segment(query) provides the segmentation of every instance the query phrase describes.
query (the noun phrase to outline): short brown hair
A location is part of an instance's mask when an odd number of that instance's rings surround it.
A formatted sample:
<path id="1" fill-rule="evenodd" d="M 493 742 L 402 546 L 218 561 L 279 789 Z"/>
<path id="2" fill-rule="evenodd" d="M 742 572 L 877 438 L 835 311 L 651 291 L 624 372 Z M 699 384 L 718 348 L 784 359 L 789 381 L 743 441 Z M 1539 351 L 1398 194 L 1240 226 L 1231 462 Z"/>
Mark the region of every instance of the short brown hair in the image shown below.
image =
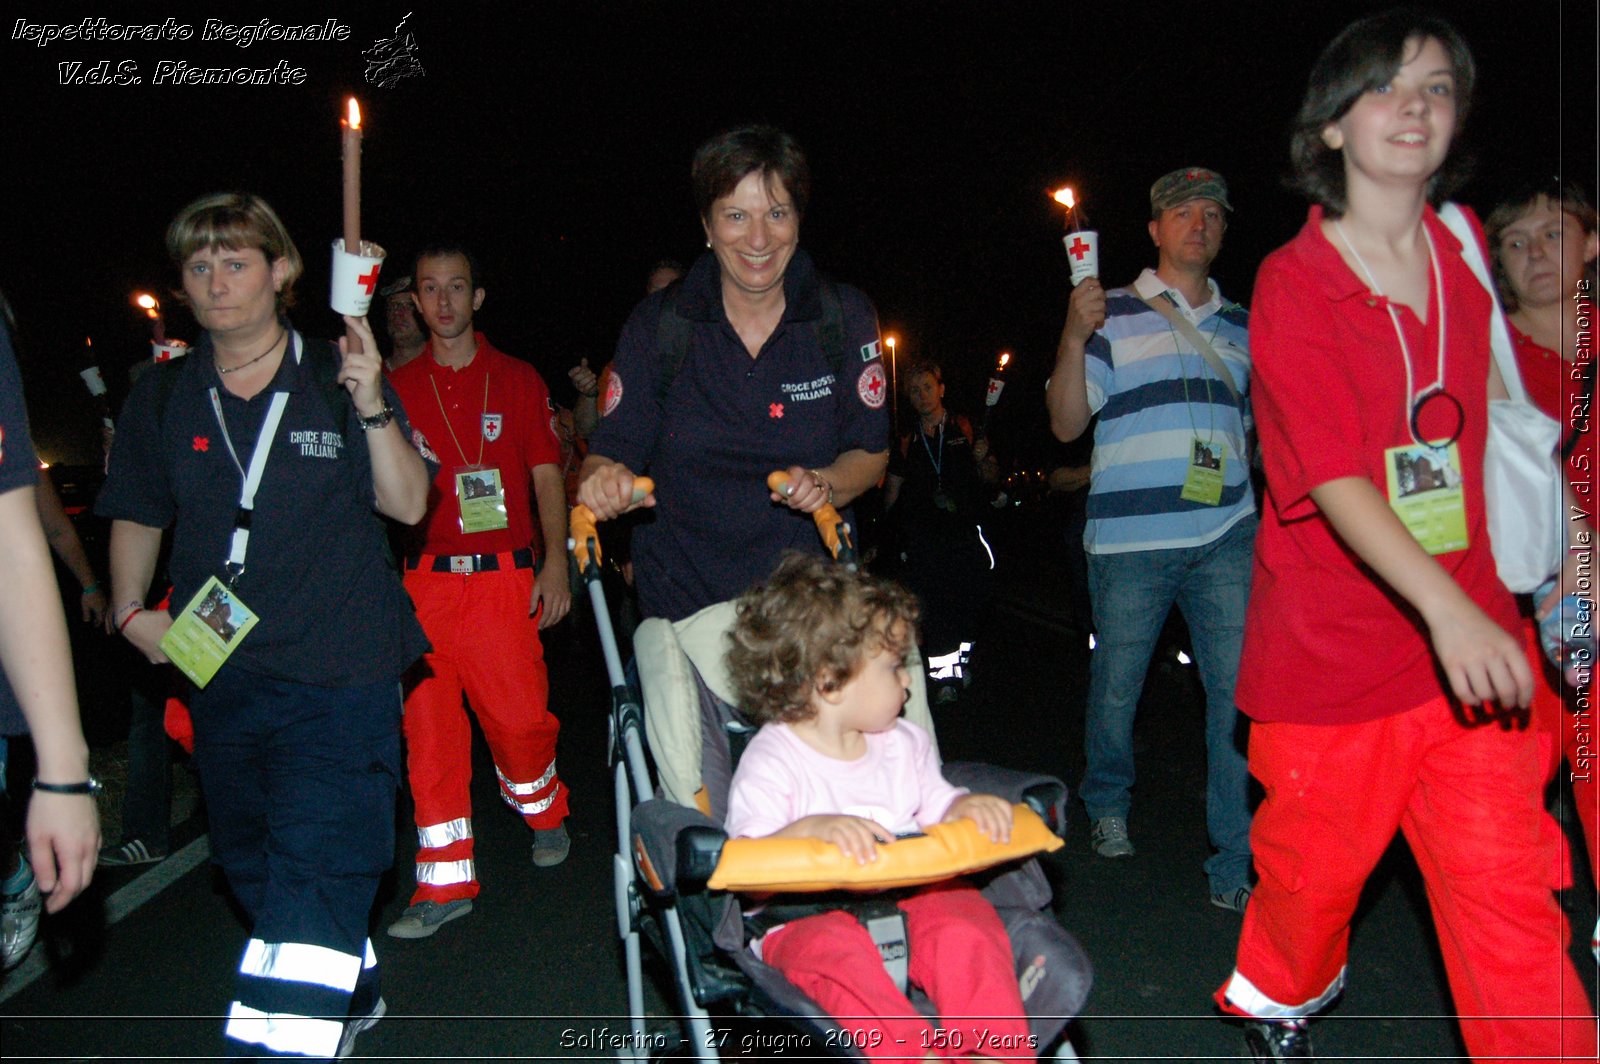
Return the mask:
<path id="1" fill-rule="evenodd" d="M 1570 215 L 1579 223 L 1585 237 L 1595 232 L 1600 219 L 1590 199 L 1578 184 L 1555 177 L 1548 177 L 1526 183 L 1501 200 L 1484 220 L 1485 235 L 1494 263 L 1497 286 L 1506 311 L 1515 312 L 1520 305 L 1504 274 L 1501 259 L 1501 237 L 1506 229 L 1536 207 L 1542 197 L 1558 212 Z M 1585 271 L 1592 283 L 1595 275 L 1595 263 L 1591 262 Z"/>
<path id="2" fill-rule="evenodd" d="M 248 192 L 213 193 L 189 204 L 170 223 L 166 235 L 166 247 L 171 260 L 180 271 L 190 256 L 203 249 L 220 248 L 231 250 L 260 249 L 270 265 L 282 258 L 288 265 L 286 278 L 278 293 L 277 304 L 280 310 L 293 304 L 293 285 L 303 272 L 303 260 L 279 217 L 263 199 Z"/>
<path id="3" fill-rule="evenodd" d="M 713 202 L 731 193 L 749 173 L 761 173 L 769 186 L 772 178 L 780 179 L 792 200 L 796 216 L 803 219 L 808 205 L 811 186 L 810 170 L 804 153 L 792 136 L 774 127 L 755 125 L 732 130 L 712 138 L 698 148 L 693 161 L 691 175 L 697 207 L 703 221 L 710 222 Z"/>
<path id="4" fill-rule="evenodd" d="M 1437 205 L 1464 180 L 1470 163 L 1463 146 L 1462 132 L 1472 103 L 1476 67 L 1469 48 L 1457 30 L 1444 18 L 1416 9 L 1400 8 L 1370 16 L 1350 24 L 1324 49 L 1311 70 L 1308 87 L 1292 129 L 1290 145 L 1295 187 L 1333 216 L 1341 216 L 1347 208 L 1343 154 L 1323 142 L 1324 129 L 1344 117 L 1364 93 L 1389 84 L 1406 60 L 1407 45 L 1414 40 L 1437 39 L 1450 56 L 1456 105 L 1454 134 L 1447 156 L 1428 184 L 1428 199 Z"/>
<path id="5" fill-rule="evenodd" d="M 884 648 L 903 655 L 915 641 L 919 609 L 916 598 L 902 586 L 817 557 L 790 552 L 764 584 L 751 588 L 736 601 L 737 620 L 729 634 L 727 665 L 740 711 L 757 723 L 804 721 L 814 715 L 812 692 L 834 692 L 855 676 L 870 655 Z"/>

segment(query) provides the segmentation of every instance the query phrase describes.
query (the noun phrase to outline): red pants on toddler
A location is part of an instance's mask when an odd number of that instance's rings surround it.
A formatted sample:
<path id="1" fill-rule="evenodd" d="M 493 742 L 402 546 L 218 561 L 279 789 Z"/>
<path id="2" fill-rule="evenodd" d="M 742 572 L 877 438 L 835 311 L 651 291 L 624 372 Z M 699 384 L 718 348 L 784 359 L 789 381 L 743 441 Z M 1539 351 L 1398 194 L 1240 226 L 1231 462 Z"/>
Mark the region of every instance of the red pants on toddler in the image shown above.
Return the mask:
<path id="1" fill-rule="evenodd" d="M 939 1057 L 974 1056 L 1035 1059 L 1009 940 L 994 907 L 966 882 L 954 880 L 927 887 L 897 903 L 906 916 L 910 982 L 924 990 L 940 1012 L 942 1030 L 938 1032 L 896 987 L 865 927 L 849 912 L 833 911 L 795 921 L 768 933 L 761 941 L 761 956 L 854 1035 L 853 1042 L 873 1061 L 924 1060 L 930 1052 Z"/>

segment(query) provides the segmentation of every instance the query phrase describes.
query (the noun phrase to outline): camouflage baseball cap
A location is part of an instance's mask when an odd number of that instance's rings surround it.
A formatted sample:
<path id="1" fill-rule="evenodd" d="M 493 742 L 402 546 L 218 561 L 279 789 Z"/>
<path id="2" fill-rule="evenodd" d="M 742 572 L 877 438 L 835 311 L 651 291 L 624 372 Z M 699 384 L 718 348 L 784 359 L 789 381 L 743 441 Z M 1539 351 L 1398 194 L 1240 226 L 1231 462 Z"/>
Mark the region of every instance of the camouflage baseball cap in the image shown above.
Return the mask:
<path id="1" fill-rule="evenodd" d="M 408 293 L 413 289 L 413 276 L 407 275 L 397 279 L 380 290 L 379 295 L 385 298 Z"/>
<path id="2" fill-rule="evenodd" d="M 1211 199 L 1221 204 L 1225 209 L 1232 210 L 1226 183 L 1222 176 L 1216 172 L 1205 168 L 1191 167 L 1171 172 L 1157 180 L 1151 187 L 1150 196 L 1152 211 L 1157 213 L 1195 198 Z"/>

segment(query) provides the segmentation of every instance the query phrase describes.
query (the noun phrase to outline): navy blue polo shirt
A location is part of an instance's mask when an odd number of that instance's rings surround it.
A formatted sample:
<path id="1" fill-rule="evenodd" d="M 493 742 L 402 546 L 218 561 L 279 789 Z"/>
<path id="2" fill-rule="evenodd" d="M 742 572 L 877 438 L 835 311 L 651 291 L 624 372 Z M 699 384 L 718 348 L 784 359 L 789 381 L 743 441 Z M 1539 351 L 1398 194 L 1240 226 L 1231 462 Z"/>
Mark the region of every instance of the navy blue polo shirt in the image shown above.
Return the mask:
<path id="1" fill-rule="evenodd" d="M 38 479 L 37 457 L 32 444 L 19 373 L 8 326 L 0 319 L 0 494 L 33 486 Z M 9 682 L 0 673 L 0 735 L 25 734 L 28 728 Z"/>
<path id="2" fill-rule="evenodd" d="M 686 355 L 663 401 L 659 394 L 662 363 L 658 330 L 663 293 L 649 295 L 628 318 L 610 369 L 599 427 L 589 449 L 656 480 L 658 505 L 634 528 L 632 552 L 642 614 L 678 619 L 712 603 L 733 597 L 769 574 L 785 550 L 824 553 L 811 516 L 771 503 L 765 481 L 770 472 L 792 466 L 820 468 L 851 449 L 880 454 L 888 449 L 888 384 L 881 358 L 876 310 L 857 289 L 836 284 L 844 319 L 843 373 L 837 375 L 818 335 L 823 312 L 818 275 L 807 252 L 796 250 L 784 277 L 785 310 L 777 327 L 754 360 L 729 322 L 722 301 L 720 267 L 714 255 L 704 253 L 679 285 L 675 312 L 692 322 Z"/>
<path id="3" fill-rule="evenodd" d="M 329 687 L 355 686 L 397 677 L 428 645 L 386 551 L 384 522 L 376 511 L 370 457 L 354 406 L 343 392 L 318 379 L 314 359 L 339 357 L 325 341 L 311 341 L 301 363 L 287 352 L 273 381 L 249 401 L 228 393 L 215 369 L 209 335 L 204 335 L 188 357 L 142 374 L 119 418 L 107 480 L 95 507 L 100 516 L 173 531 L 169 572 L 173 582 L 172 613 L 182 609 L 213 574 L 223 580 L 243 477 L 227 450 L 208 392 L 216 387 L 238 462 L 247 470 L 273 393 L 284 390 L 290 394 L 256 497 L 244 573 L 235 586 L 238 596 L 261 618 L 225 665 L 280 680 Z M 385 394 L 407 438 L 412 436 L 399 400 L 385 380 Z M 175 374 L 163 405 L 161 373 Z"/>

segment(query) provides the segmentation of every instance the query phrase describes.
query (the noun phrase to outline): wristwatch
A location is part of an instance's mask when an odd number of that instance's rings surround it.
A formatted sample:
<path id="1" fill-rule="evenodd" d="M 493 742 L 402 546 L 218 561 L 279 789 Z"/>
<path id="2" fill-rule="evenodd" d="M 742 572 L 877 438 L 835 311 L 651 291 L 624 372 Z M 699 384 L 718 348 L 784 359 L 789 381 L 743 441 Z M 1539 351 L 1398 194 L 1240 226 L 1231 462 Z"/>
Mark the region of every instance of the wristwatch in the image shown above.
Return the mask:
<path id="1" fill-rule="evenodd" d="M 380 412 L 370 416 L 363 416 L 358 413 L 358 422 L 363 430 L 368 431 L 380 429 L 388 425 L 393 420 L 394 410 L 385 398 Z"/>
<path id="2" fill-rule="evenodd" d="M 32 782 L 32 789 L 47 793 L 73 795 L 99 795 L 103 790 L 103 785 L 99 780 L 91 775 L 85 780 L 80 782 L 60 784 L 43 782 L 36 778 Z"/>

